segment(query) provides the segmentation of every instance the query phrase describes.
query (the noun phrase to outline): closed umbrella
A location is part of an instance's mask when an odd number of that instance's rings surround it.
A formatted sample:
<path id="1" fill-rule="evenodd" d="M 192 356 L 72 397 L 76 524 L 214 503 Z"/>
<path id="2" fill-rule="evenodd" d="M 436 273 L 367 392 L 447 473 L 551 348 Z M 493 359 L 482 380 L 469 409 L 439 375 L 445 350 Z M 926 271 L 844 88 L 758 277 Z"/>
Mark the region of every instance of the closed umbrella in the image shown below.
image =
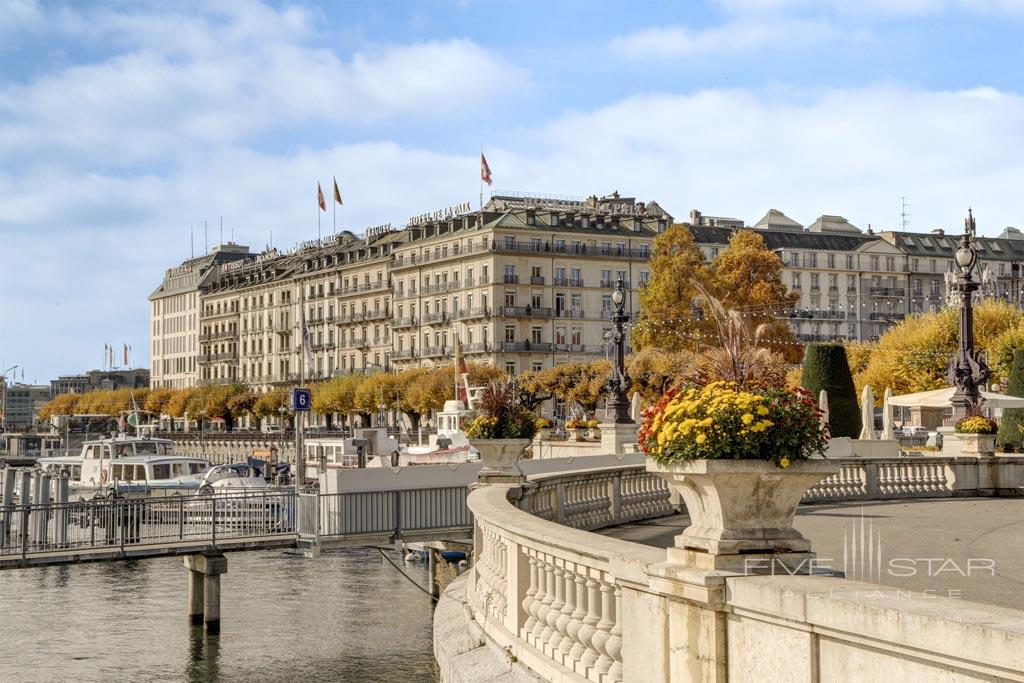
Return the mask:
<path id="1" fill-rule="evenodd" d="M 892 440 L 896 439 L 893 427 L 893 423 L 892 408 L 890 404 L 892 397 L 892 392 L 890 388 L 886 387 L 883 398 L 883 430 L 881 435 L 881 439 L 886 440 Z"/>
<path id="2" fill-rule="evenodd" d="M 863 390 L 861 399 L 862 421 L 862 430 L 859 438 L 862 440 L 876 440 L 874 428 L 874 394 L 871 385 L 866 385 Z"/>
<path id="3" fill-rule="evenodd" d="M 823 428 L 827 428 L 829 421 L 829 416 L 828 395 L 826 390 L 822 389 L 819 394 L 819 408 L 821 412 L 820 420 Z"/>

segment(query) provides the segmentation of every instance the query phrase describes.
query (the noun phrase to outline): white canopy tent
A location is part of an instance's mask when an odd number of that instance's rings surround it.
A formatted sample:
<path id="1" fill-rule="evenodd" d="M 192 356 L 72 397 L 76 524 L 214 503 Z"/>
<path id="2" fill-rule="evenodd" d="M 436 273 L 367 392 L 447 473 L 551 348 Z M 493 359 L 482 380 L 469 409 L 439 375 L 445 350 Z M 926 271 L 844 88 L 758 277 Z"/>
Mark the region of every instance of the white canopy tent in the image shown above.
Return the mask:
<path id="1" fill-rule="evenodd" d="M 956 390 L 952 387 L 891 397 L 888 404 L 894 406 L 944 408 L 951 405 L 951 400 Z M 981 390 L 981 395 L 984 401 L 983 408 L 1024 408 L 1024 398 L 994 393 Z"/>

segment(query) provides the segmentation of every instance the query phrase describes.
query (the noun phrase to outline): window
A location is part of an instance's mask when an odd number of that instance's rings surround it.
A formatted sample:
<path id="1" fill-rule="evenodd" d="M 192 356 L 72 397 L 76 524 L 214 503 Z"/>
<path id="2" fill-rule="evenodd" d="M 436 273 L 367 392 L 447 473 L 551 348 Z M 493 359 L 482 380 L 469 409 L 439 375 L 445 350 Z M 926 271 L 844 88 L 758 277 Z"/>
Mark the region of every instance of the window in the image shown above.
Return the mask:
<path id="1" fill-rule="evenodd" d="M 566 344 L 566 327 L 556 327 L 555 332 L 555 344 L 562 345 Z"/>
<path id="2" fill-rule="evenodd" d="M 505 366 L 505 372 L 510 375 L 516 375 L 516 365 L 514 361 L 506 361 Z"/>
<path id="3" fill-rule="evenodd" d="M 791 274 L 791 289 L 801 289 L 801 273 L 796 272 Z"/>
<path id="4" fill-rule="evenodd" d="M 171 476 L 171 464 L 154 464 L 152 467 L 153 475 L 153 479 L 169 479 Z"/>
<path id="5" fill-rule="evenodd" d="M 534 326 L 531 330 L 531 342 L 535 344 L 540 344 L 542 339 L 542 328 L 539 326 Z"/>
<path id="6" fill-rule="evenodd" d="M 571 344 L 577 346 L 582 344 L 582 328 L 578 327 L 573 327 L 571 331 Z"/>
<path id="7" fill-rule="evenodd" d="M 512 307 L 516 305 L 516 294 L 514 290 L 506 290 L 504 294 L 504 299 L 505 303 L 504 305 L 508 307 Z"/>
<path id="8" fill-rule="evenodd" d="M 531 306 L 535 308 L 539 308 L 542 304 L 542 295 L 538 292 L 534 292 L 531 296 Z"/>
<path id="9" fill-rule="evenodd" d="M 836 261 L 835 254 L 827 254 L 827 266 L 829 269 L 833 269 L 836 267 L 835 263 Z"/>
<path id="10" fill-rule="evenodd" d="M 539 372 L 543 370 L 543 361 L 533 361 L 531 368 L 534 372 Z"/>
<path id="11" fill-rule="evenodd" d="M 504 342 L 514 342 L 516 329 L 514 325 L 506 325 L 504 331 Z"/>

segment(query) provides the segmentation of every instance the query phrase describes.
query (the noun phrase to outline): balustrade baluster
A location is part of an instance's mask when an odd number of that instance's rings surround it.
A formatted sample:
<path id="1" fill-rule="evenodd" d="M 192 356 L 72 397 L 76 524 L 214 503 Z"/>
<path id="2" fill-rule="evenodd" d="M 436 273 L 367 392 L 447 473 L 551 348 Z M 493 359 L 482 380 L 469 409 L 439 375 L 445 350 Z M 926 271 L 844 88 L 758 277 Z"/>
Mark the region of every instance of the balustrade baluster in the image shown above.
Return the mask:
<path id="1" fill-rule="evenodd" d="M 556 564 L 553 569 L 555 598 L 550 607 L 545 619 L 550 630 L 549 635 L 545 643 L 545 653 L 554 659 L 557 648 L 564 636 L 559 631 L 556 626 L 558 619 L 561 615 L 565 597 L 564 586 L 564 569 Z"/>
<path id="2" fill-rule="evenodd" d="M 579 638 L 585 649 L 580 659 L 577 673 L 590 677 L 590 672 L 593 668 L 600 655 L 594 644 L 594 637 L 598 632 L 597 627 L 600 621 L 600 598 L 599 583 L 589 575 L 586 580 L 587 596 L 587 613 L 583 620 L 583 624 L 579 632 Z"/>
<path id="3" fill-rule="evenodd" d="M 527 638 L 527 642 L 540 649 L 538 640 L 545 624 L 543 618 L 544 600 L 548 597 L 547 586 L 547 580 L 546 565 L 540 554 L 534 551 L 535 555 L 537 570 L 537 591 L 530 611 L 533 618 L 533 624 Z"/>
<path id="4" fill-rule="evenodd" d="M 614 589 L 614 597 L 612 604 L 614 613 L 613 618 L 614 624 L 611 631 L 611 635 L 607 642 L 606 646 L 610 657 L 612 658 L 613 662 L 608 672 L 609 679 L 612 681 L 621 681 L 623 677 L 622 652 L 621 601 L 621 587 L 616 585 Z"/>
<path id="5" fill-rule="evenodd" d="M 528 615 L 521 629 L 521 637 L 528 642 L 533 627 L 536 622 L 536 618 L 534 610 L 538 588 L 538 576 L 537 562 L 532 550 L 523 547 L 522 551 L 527 555 L 529 567 L 530 582 L 522 603 L 523 610 Z"/>
<path id="6" fill-rule="evenodd" d="M 594 669 L 598 676 L 598 680 L 601 680 L 601 676 L 608 673 L 613 661 L 609 654 L 607 643 L 611 636 L 611 630 L 614 625 L 613 604 L 614 595 L 612 586 L 603 578 L 600 584 L 601 616 L 600 620 L 596 626 L 597 631 L 592 638 L 593 645 L 600 655 L 594 665 Z"/>
<path id="7" fill-rule="evenodd" d="M 572 645 L 568 654 L 569 661 L 565 663 L 568 668 L 575 670 L 575 663 L 580 661 L 586 648 L 582 641 L 580 632 L 584 625 L 584 619 L 587 613 L 586 602 L 587 591 L 585 578 L 581 571 L 585 572 L 587 568 L 581 568 L 573 574 L 574 591 L 575 595 L 574 602 L 574 609 L 571 616 L 571 620 L 566 629 L 569 637 L 572 641 Z"/>
<path id="8" fill-rule="evenodd" d="M 554 568 L 549 557 L 545 555 L 543 565 L 546 586 L 542 604 L 538 612 L 538 624 L 535 628 L 536 636 L 535 646 L 543 652 L 552 632 L 552 628 L 548 621 L 548 615 L 552 610 L 552 606 L 555 601 L 555 585 Z"/>
<path id="9" fill-rule="evenodd" d="M 564 603 L 555 624 L 555 628 L 561 637 L 556 652 L 556 659 L 561 663 L 566 664 L 569 653 L 574 645 L 574 640 L 569 637 L 568 627 L 572 620 L 572 615 L 575 610 L 575 603 L 576 595 L 574 578 L 576 574 L 576 568 L 567 563 L 564 572 Z"/>

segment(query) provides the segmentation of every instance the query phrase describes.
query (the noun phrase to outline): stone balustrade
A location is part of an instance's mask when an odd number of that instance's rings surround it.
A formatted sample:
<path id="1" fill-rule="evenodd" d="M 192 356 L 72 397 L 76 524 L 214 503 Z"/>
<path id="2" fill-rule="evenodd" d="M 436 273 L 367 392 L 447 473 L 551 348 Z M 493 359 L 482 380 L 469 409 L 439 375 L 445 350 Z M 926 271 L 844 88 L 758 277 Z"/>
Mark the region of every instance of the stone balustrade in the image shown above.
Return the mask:
<path id="1" fill-rule="evenodd" d="M 999 455 L 992 457 L 946 457 L 934 456 L 887 458 L 841 459 L 841 470 L 810 489 L 804 497 L 805 502 L 817 501 L 987 495 L 1021 495 L 1024 491 L 1024 457 Z"/>
<path id="2" fill-rule="evenodd" d="M 590 533 L 594 529 L 672 512 L 672 500 L 664 483 L 638 466 L 535 475 L 522 484 L 480 484 L 467 498 L 474 520 L 474 566 L 444 593 L 435 615 L 435 648 L 442 682 L 480 680 L 508 674 L 508 680 L 593 681 L 675 681 L 848 680 L 1024 680 L 1024 617 L 1017 611 L 959 601 L 898 595 L 893 589 L 827 576 L 762 575 L 698 570 L 668 561 L 664 550 Z M 980 490 L 1007 491 L 1024 485 L 1024 458 L 925 458 L 843 461 L 841 471 L 810 490 L 807 501 L 940 495 L 977 495 Z"/>
<path id="3" fill-rule="evenodd" d="M 578 474 L 555 473 L 535 476 L 530 480 L 536 485 L 529 489 L 520 501 L 520 508 L 540 518 L 578 529 L 592 530 L 633 521 L 671 514 L 674 510 L 668 485 L 662 478 L 646 473 L 641 466 L 624 466 L 591 469 Z"/>

